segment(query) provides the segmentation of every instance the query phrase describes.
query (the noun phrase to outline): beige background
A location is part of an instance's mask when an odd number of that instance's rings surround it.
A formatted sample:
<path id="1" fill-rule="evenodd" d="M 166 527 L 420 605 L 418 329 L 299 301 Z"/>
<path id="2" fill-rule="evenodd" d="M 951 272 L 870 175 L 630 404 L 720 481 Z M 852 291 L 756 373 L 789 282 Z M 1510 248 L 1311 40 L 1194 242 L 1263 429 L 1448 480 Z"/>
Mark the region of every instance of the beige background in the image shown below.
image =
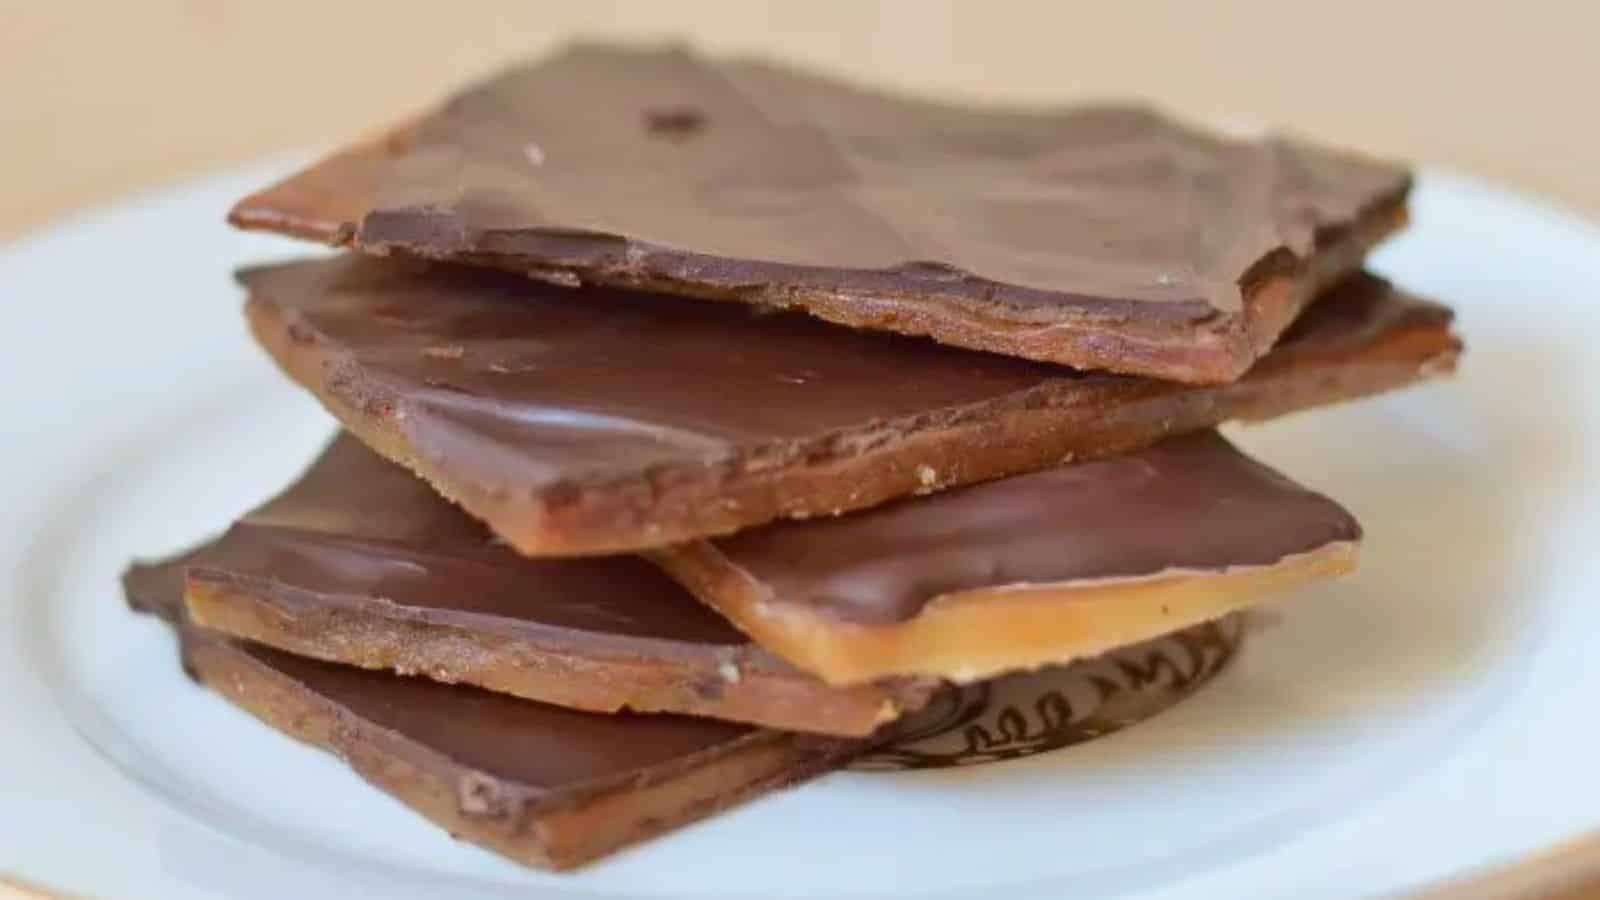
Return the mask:
<path id="1" fill-rule="evenodd" d="M 1600 215 L 1600 50 L 1600 3 L 1578 0 L 1415 2 L 1384 0 L 1126 2 L 795 2 L 772 5 L 731 0 L 553 3 L 530 0 L 52 0 L 0 1 L 0 239 L 125 192 L 277 151 L 324 146 L 432 100 L 457 81 L 576 33 L 652 38 L 687 34 L 708 48 L 770 52 L 849 75 L 926 91 L 1043 102 L 1093 95 L 1139 95 L 1192 114 L 1249 117 L 1374 151 L 1464 169 Z"/>

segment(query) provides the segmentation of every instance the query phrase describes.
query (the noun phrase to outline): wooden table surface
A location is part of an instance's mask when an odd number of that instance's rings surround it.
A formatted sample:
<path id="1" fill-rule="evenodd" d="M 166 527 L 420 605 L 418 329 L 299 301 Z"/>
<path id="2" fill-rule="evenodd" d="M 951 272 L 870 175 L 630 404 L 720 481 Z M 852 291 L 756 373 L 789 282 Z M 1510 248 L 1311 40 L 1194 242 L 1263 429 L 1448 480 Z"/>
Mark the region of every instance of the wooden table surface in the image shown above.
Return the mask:
<path id="1" fill-rule="evenodd" d="M 655 39 L 688 37 L 708 50 L 773 54 L 861 80 L 945 95 L 1042 103 L 1089 97 L 1142 97 L 1194 116 L 1262 121 L 1320 139 L 1465 171 L 1600 217 L 1600 50 L 1600 2 L 1527 0 L 1514 4 L 1364 0 L 1308 4 L 1269 0 L 1206 2 L 943 2 L 828 0 L 774 4 L 720 0 L 546 3 L 535 0 L 459 0 L 410 4 L 393 0 L 145 0 L 0 2 L 0 241 L 132 192 L 284 151 L 327 146 L 426 104 L 460 81 L 573 36 Z M 1452 888 L 1447 896 L 1542 896 L 1600 868 L 1600 842 L 1579 843 L 1493 879 Z M 1600 896 L 1582 889 L 1561 897 Z"/>

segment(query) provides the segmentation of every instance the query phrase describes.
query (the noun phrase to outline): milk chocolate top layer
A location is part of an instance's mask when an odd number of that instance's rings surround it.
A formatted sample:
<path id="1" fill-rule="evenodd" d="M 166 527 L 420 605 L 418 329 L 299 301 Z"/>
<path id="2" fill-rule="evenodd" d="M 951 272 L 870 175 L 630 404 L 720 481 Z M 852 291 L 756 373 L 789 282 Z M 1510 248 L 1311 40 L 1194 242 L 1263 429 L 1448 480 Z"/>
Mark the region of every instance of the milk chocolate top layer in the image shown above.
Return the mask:
<path id="1" fill-rule="evenodd" d="M 943 347 L 929 341 L 845 331 L 796 315 L 764 313 L 724 304 L 668 302 L 644 293 L 554 287 L 487 270 L 349 257 L 245 270 L 255 333 L 293 377 L 311 389 L 361 438 L 427 477 L 525 554 L 567 555 L 639 549 L 737 530 L 777 518 L 856 509 L 908 494 L 1137 447 L 1172 432 L 1208 427 L 1235 416 L 1261 417 L 1384 390 L 1448 368 L 1459 345 L 1449 333 L 1449 310 L 1403 294 L 1370 275 L 1354 278 L 1310 309 L 1288 338 L 1239 383 L 1203 388 L 1091 373 Z"/>
<path id="2" fill-rule="evenodd" d="M 880 623 L 910 620 L 936 597 L 971 590 L 1150 576 L 1168 572 L 1209 572 L 1270 564 L 1335 543 L 1358 541 L 1362 532 L 1354 518 L 1337 504 L 1239 452 L 1213 431 L 1168 440 L 1135 453 L 999 480 L 834 519 L 774 524 L 715 541 L 722 554 L 765 586 L 769 604 L 798 606 L 845 622 Z"/>
<path id="3" fill-rule="evenodd" d="M 1230 140 L 1196 130 L 1138 106 L 1103 106 L 1031 111 L 954 106 L 880 94 L 763 62 L 710 60 L 683 50 L 578 46 L 471 87 L 377 147 L 358 147 L 236 207 L 235 224 L 285 231 L 373 250 L 489 264 L 557 278 L 805 308 L 838 322 L 939 337 L 952 343 L 1083 366 L 1199 380 L 1232 378 L 1254 352 L 1230 363 L 1183 361 L 1129 344 L 1125 359 L 1099 352 L 1091 340 L 1054 349 L 1004 331 L 1068 323 L 1102 334 L 1101 345 L 1132 337 L 1200 346 L 1222 332 L 1246 330 L 1249 297 L 1266 275 L 1298 271 L 1309 258 L 1377 215 L 1399 218 L 1411 177 L 1400 167 L 1282 139 Z M 935 321 L 952 314 L 964 318 L 959 328 Z M 857 309 L 830 312 L 825 307 L 843 300 Z"/>

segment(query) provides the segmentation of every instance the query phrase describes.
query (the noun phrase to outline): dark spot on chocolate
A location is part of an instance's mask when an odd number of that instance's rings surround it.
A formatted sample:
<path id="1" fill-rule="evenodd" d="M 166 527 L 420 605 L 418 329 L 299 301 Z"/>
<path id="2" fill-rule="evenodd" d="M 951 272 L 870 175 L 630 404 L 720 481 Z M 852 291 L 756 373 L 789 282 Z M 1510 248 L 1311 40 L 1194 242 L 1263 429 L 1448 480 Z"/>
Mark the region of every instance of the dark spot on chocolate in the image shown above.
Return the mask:
<path id="1" fill-rule="evenodd" d="M 650 133 L 674 139 L 681 139 L 697 133 L 705 127 L 707 120 L 703 112 L 692 107 L 677 106 L 647 109 L 644 113 L 646 128 Z"/>

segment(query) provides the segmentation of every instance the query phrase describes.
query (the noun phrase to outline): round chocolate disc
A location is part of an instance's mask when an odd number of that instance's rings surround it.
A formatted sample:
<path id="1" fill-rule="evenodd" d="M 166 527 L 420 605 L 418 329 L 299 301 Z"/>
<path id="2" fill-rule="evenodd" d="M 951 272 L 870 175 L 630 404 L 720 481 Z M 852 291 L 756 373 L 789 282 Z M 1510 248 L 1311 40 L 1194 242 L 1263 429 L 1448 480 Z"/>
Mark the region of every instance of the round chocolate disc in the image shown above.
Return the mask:
<path id="1" fill-rule="evenodd" d="M 881 771 L 979 765 L 1044 753 L 1096 738 L 1145 720 L 1181 701 L 1220 672 L 1242 644 L 1247 628 L 1244 613 L 1237 613 L 1150 640 L 1120 648 L 1095 658 L 971 684 L 944 693 L 906 720 L 904 738 L 860 758 L 851 766 L 858 770 Z"/>

